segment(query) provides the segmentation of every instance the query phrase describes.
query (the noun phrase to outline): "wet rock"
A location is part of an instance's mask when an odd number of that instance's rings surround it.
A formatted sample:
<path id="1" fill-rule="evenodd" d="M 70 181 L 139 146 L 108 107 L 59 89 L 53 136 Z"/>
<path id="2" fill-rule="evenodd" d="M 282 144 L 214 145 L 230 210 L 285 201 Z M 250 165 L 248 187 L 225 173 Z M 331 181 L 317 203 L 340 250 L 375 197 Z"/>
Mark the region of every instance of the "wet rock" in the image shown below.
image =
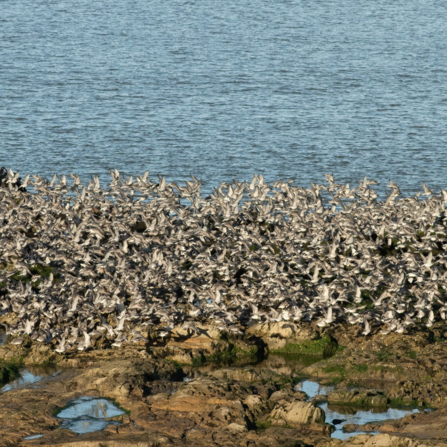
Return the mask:
<path id="1" fill-rule="evenodd" d="M 59 440 L 57 437 L 47 438 L 44 437 L 33 443 L 21 443 L 20 445 L 43 445 L 54 447 L 58 446 L 63 447 L 140 447 L 144 446 L 175 447 L 185 445 L 179 440 L 154 431 L 147 433 L 137 434 L 117 433 L 112 430 L 110 431 L 104 431 L 83 435 L 82 438 L 76 438 L 69 440 L 63 438 Z"/>
<path id="2" fill-rule="evenodd" d="M 344 420 L 346 419 L 333 419 L 332 422 L 333 425 L 338 425 L 346 421 Z"/>
<path id="3" fill-rule="evenodd" d="M 308 356 L 294 356 L 286 360 L 283 355 L 277 355 L 269 353 L 268 357 L 258 364 L 258 367 L 261 368 L 268 369 L 278 374 L 290 377 L 293 374 L 301 370 L 305 367 L 322 359 L 315 356 L 315 358 Z"/>
<path id="4" fill-rule="evenodd" d="M 57 363 L 59 355 L 55 353 L 51 346 L 39 343 L 34 343 L 31 347 L 27 354 L 25 358 L 25 364 L 52 364 Z"/>
<path id="5" fill-rule="evenodd" d="M 271 427 L 259 433 L 254 444 L 255 446 L 264 447 L 303 447 L 316 444 L 320 440 L 325 439 L 327 442 L 327 436 L 320 437 L 317 433 L 302 427 L 300 429 L 276 427 Z"/>
<path id="6" fill-rule="evenodd" d="M 358 406 L 371 407 L 386 407 L 388 403 L 388 399 L 381 393 L 375 390 L 355 390 L 351 391 L 335 391 L 329 394 L 328 399 L 328 403 L 333 404 L 342 404 Z"/>

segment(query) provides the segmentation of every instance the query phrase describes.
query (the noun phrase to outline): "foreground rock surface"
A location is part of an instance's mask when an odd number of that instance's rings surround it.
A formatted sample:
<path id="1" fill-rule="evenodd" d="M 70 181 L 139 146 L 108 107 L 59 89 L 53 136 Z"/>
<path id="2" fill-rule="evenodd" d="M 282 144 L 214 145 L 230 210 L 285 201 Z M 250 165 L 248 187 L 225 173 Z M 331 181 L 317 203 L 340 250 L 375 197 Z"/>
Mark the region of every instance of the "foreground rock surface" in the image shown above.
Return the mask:
<path id="1" fill-rule="evenodd" d="M 184 371 L 173 363 L 147 359 L 99 361 L 94 365 L 81 369 L 71 369 L 63 371 L 56 377 L 45 379 L 36 386 L 11 391 L 0 395 L 0 445 L 36 444 L 43 445 L 95 445 L 94 442 L 116 442 L 122 445 L 211 445 L 243 445 L 253 441 L 257 445 L 294 445 L 301 442 L 305 446 L 312 437 L 328 432 L 328 425 L 324 423 L 324 412 L 303 401 L 305 394 L 293 391 L 292 385 L 285 378 L 274 373 L 257 375 L 248 369 L 239 373 L 242 378 L 250 377 L 251 381 L 237 381 L 226 378 L 221 374 L 207 374 L 184 382 Z M 114 399 L 131 414 L 118 417 L 119 426 L 110 425 L 105 431 L 78 436 L 66 429 L 58 428 L 60 421 L 52 416 L 57 409 L 66 405 L 73 399 L 81 396 L 100 396 Z M 258 419 L 277 413 L 285 401 L 272 398 L 279 390 L 295 401 L 287 407 L 286 417 L 301 430 L 293 430 L 275 427 L 259 432 L 255 430 Z M 37 433 L 43 435 L 40 439 L 25 441 L 21 438 Z"/>
<path id="2" fill-rule="evenodd" d="M 443 445 L 447 440 L 447 391 L 446 384 L 447 347 L 444 341 L 427 333 L 418 333 L 413 336 L 396 334 L 359 337 L 344 327 L 325 333 L 310 325 L 297 330 L 276 325 L 269 328 L 260 325 L 253 327 L 253 331 L 234 340 L 222 340 L 210 330 L 198 344 L 196 335 L 178 333 L 178 337 L 153 345 L 145 343 L 114 349 L 98 349 L 61 356 L 49 346 L 41 343 L 24 346 L 9 344 L 0 347 L 0 356 L 7 362 L 22 361 L 24 365 L 52 363 L 61 371 L 57 376 L 50 376 L 37 383 L 0 394 L 0 446 L 32 445 L 67 446 L 219 446 L 402 446 Z M 343 407 L 387 407 L 391 405 L 430 405 L 436 411 L 407 416 L 401 420 L 363 426 L 347 426 L 348 430 L 381 432 L 377 435 L 358 435 L 344 441 L 331 438 L 332 426 L 326 423 L 324 411 L 298 389 L 297 382 L 305 377 L 334 384 L 336 389 L 327 396 L 328 404 Z M 61 421 L 53 415 L 72 400 L 82 396 L 112 398 L 129 413 L 114 419 L 103 431 L 78 435 L 61 426 Z M 279 355 L 271 355 L 262 362 L 250 366 L 235 366 L 242 361 L 249 362 L 252 357 L 236 355 L 265 346 L 291 346 L 296 350 L 326 349 L 335 345 L 335 355 L 329 358 L 312 358 L 310 367 L 306 357 L 298 357 L 296 362 L 287 361 Z M 174 348 L 187 359 L 202 358 L 231 350 L 233 366 L 223 367 L 212 363 L 194 367 L 192 362 L 175 362 L 168 354 Z M 42 438 L 27 441 L 22 438 L 42 433 Z"/>

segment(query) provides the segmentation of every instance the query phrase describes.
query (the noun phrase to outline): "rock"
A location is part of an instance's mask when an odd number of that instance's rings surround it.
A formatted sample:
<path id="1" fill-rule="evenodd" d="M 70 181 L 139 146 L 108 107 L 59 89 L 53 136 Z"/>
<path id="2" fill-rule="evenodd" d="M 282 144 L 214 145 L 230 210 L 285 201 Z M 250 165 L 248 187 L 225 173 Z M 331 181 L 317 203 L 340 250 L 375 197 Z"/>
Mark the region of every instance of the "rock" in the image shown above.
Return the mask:
<path id="1" fill-rule="evenodd" d="M 300 393 L 293 393 L 293 395 L 289 392 L 288 392 L 281 390 L 275 392 L 270 396 L 269 400 L 272 402 L 289 402 L 293 400 L 296 400 L 296 395 Z M 305 400 L 305 394 L 301 393 L 302 398 L 297 400 Z"/>
<path id="2" fill-rule="evenodd" d="M 35 385 L 0 394 L 0 446 L 18 445 L 24 436 L 42 432 L 43 437 L 29 443 L 51 446 L 112 446 L 163 445 L 191 447 L 226 446 L 280 447 L 313 445 L 317 447 L 381 446 L 400 447 L 419 447 L 418 440 L 410 444 L 401 436 L 423 438 L 426 446 L 442 445 L 433 438 L 447 439 L 447 409 L 407 416 L 397 421 L 345 427 L 354 430 L 381 431 L 381 435 L 358 435 L 342 442 L 328 437 L 332 427 L 324 422 L 326 414 L 313 402 L 305 402 L 305 393 L 294 391 L 292 379 L 307 374 L 318 378 L 319 382 L 342 378 L 341 382 L 327 398 L 333 410 L 346 414 L 355 413 L 361 405 L 380 407 L 385 404 L 428 404 L 438 407 L 447 406 L 447 343 L 429 341 L 428 335 L 416 334 L 414 338 L 392 334 L 388 337 L 373 335 L 359 339 L 349 326 L 343 336 L 341 326 L 333 330 L 330 335 L 339 341 L 344 340 L 350 346 L 329 359 L 321 359 L 307 369 L 302 362 L 290 362 L 284 357 L 272 355 L 256 366 L 215 369 L 216 365 L 180 367 L 177 363 L 162 358 L 170 353 L 180 363 L 194 363 L 197 354 L 203 358 L 232 350 L 246 353 L 257 348 L 260 337 L 272 344 L 274 338 L 287 345 L 321 343 L 329 337 L 307 324 L 301 325 L 275 324 L 250 328 L 251 335 L 241 335 L 238 340 L 221 339 L 217 332 L 208 331 L 209 338 L 203 333 L 192 336 L 178 331 L 171 338 L 153 346 L 138 346 L 133 343 L 117 349 L 101 348 L 61 355 L 54 353 L 52 344 L 36 344 L 27 338 L 22 346 L 9 344 L 0 347 L 0 356 L 13 362 L 22 357 L 25 364 L 55 361 L 63 370 L 57 377 L 47 378 Z M 53 411 L 82 395 L 114 398 L 123 408 L 131 410 L 131 415 L 121 417 L 119 426 L 109 425 L 106 430 L 77 437 L 67 429 L 58 428 L 59 421 L 52 416 Z M 354 379 L 365 380 L 388 379 L 380 382 L 363 382 L 382 390 L 350 390 L 346 387 Z M 299 338 L 306 333 L 310 338 L 306 340 Z M 182 382 L 186 372 L 190 381 Z"/>
<path id="3" fill-rule="evenodd" d="M 340 444 L 342 445 L 340 446 L 347 447 L 361 446 L 363 447 L 367 441 L 371 438 L 372 438 L 372 435 L 366 434 L 360 434 L 362 435 L 357 435 L 350 438 L 346 441 Z"/>
<path id="4" fill-rule="evenodd" d="M 362 447 L 408 447 L 412 446 L 416 444 L 413 440 L 399 437 L 391 436 L 387 434 L 381 434 L 370 437 Z"/>
<path id="5" fill-rule="evenodd" d="M 287 405 L 276 407 L 271 413 L 270 417 L 273 423 L 281 425 L 285 425 L 296 426 L 314 424 L 325 424 L 325 412 L 320 408 L 315 406 L 309 402 L 295 401 Z"/>
<path id="6" fill-rule="evenodd" d="M 211 325 L 203 325 L 197 324 L 197 333 L 181 326 L 173 329 L 169 335 L 169 339 L 165 342 L 158 337 L 158 332 L 155 332 L 152 338 L 152 343 L 151 350 L 156 357 L 166 359 L 170 359 L 186 365 L 200 364 L 205 361 L 214 361 L 223 358 L 246 357 L 262 354 L 264 349 L 264 343 L 260 340 L 248 334 L 244 334 L 241 338 L 229 338 L 227 335 L 223 336 L 220 330 Z"/>
<path id="7" fill-rule="evenodd" d="M 251 395 L 247 397 L 243 402 L 249 409 L 253 411 L 253 409 L 263 404 L 263 401 L 260 396 L 255 395 Z"/>
<path id="8" fill-rule="evenodd" d="M 329 394 L 328 399 L 328 403 L 341 405 L 341 404 L 358 406 L 379 407 L 386 407 L 388 403 L 388 399 L 381 393 L 375 390 L 355 390 L 351 391 L 335 391 Z"/>
<path id="9" fill-rule="evenodd" d="M 226 429 L 227 430 L 234 433 L 244 433 L 248 431 L 246 427 L 246 426 L 240 424 L 234 423 L 230 423 Z"/>
<path id="10" fill-rule="evenodd" d="M 337 425 L 342 423 L 346 421 L 345 419 L 333 419 L 332 422 L 333 425 Z"/>
<path id="11" fill-rule="evenodd" d="M 446 439 L 447 415 L 447 409 L 443 408 L 439 410 L 431 412 L 423 412 L 416 414 L 412 414 L 408 415 L 403 418 L 396 421 L 388 421 L 384 424 L 377 427 L 378 431 L 389 433 L 399 433 L 399 435 L 413 437 L 429 439 L 427 438 L 439 438 Z"/>
<path id="12" fill-rule="evenodd" d="M 271 352 L 285 347 L 287 343 L 293 343 L 298 344 L 312 339 L 316 337 L 318 333 L 309 325 L 297 324 L 289 322 L 283 322 L 279 323 L 265 323 L 253 325 L 246 330 L 247 334 L 261 338 L 268 347 Z"/>
<path id="13" fill-rule="evenodd" d="M 247 382 L 259 382 L 274 381 L 275 379 L 279 379 L 283 380 L 285 379 L 274 372 L 267 369 L 243 368 L 238 369 L 230 368 L 224 368 L 218 370 L 211 373 L 210 376 L 220 379 Z"/>

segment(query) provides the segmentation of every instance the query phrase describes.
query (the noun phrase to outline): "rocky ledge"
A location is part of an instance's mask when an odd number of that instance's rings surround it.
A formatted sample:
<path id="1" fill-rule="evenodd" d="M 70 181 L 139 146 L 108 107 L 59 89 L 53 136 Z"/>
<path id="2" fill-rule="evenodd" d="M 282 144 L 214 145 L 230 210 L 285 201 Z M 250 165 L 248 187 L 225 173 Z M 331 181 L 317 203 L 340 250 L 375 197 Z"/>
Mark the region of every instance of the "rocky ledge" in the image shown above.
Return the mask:
<path id="1" fill-rule="evenodd" d="M 396 334 L 360 336 L 349 326 L 322 330 L 316 326 L 275 323 L 255 326 L 233 338 L 225 337 L 211 327 L 201 327 L 199 335 L 173 329 L 169 338 L 153 336 L 149 342 L 114 348 L 98 348 L 59 355 L 51 344 L 26 342 L 19 346 L 10 343 L 0 346 L 3 369 L 12 379 L 22 365 L 51 364 L 60 372 L 32 385 L 20 387 L 0 394 L 0 446 L 33 445 L 62 446 L 228 446 L 395 446 L 442 445 L 442 440 L 447 440 L 447 404 L 447 345 L 444 340 L 441 326 L 409 335 Z M 64 426 L 57 416 L 59 410 L 82 396 L 110 398 L 126 413 L 109 420 L 105 430 L 78 435 Z M 326 422 L 325 412 L 319 405 L 322 399 L 335 408 L 386 408 L 392 406 L 418 407 L 420 412 L 396 421 L 345 426 L 346 431 L 364 432 L 345 441 L 331 438 L 334 426 Z M 300 390 L 299 383 L 305 378 L 333 385 L 327 397 L 319 396 L 313 399 Z M 43 435 L 33 439 L 23 439 L 34 435 Z"/>

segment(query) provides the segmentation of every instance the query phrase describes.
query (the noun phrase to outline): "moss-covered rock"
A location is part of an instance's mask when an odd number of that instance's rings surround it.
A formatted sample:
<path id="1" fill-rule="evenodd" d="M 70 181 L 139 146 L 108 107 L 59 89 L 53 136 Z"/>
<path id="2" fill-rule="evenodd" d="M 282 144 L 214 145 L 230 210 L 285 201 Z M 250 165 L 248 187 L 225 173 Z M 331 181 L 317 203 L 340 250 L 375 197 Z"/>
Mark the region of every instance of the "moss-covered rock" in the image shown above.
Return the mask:
<path id="1" fill-rule="evenodd" d="M 340 349 L 336 341 L 332 337 L 328 335 L 323 335 L 325 336 L 314 339 L 304 341 L 301 343 L 286 343 L 283 347 L 271 350 L 272 353 L 283 354 L 317 355 L 325 357 L 330 357 L 336 353 Z"/>

